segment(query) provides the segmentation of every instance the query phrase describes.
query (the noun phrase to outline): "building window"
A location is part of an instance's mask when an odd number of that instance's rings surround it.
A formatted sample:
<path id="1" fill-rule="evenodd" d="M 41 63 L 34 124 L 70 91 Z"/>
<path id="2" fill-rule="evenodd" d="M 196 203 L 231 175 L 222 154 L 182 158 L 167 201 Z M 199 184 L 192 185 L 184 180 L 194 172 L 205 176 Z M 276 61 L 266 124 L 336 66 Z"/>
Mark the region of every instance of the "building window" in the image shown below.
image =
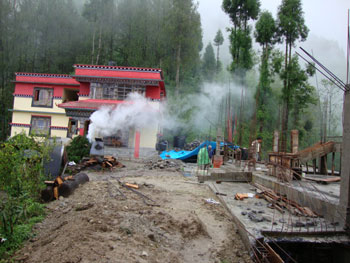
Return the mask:
<path id="1" fill-rule="evenodd" d="M 42 136 L 46 136 L 50 134 L 50 128 L 51 118 L 49 117 L 32 116 L 31 123 L 30 135 Z"/>
<path id="2" fill-rule="evenodd" d="M 34 94 L 32 104 L 32 106 L 43 107 L 52 107 L 53 105 L 53 89 L 49 88 L 34 88 Z"/>
<path id="3" fill-rule="evenodd" d="M 100 99 L 121 100 L 125 100 L 128 94 L 132 92 L 137 92 L 143 95 L 144 97 L 145 93 L 145 89 L 146 90 L 144 86 L 131 85 L 125 84 L 111 84 L 103 83 L 105 84 L 97 83 L 91 83 L 90 86 L 90 98 L 95 99 Z"/>

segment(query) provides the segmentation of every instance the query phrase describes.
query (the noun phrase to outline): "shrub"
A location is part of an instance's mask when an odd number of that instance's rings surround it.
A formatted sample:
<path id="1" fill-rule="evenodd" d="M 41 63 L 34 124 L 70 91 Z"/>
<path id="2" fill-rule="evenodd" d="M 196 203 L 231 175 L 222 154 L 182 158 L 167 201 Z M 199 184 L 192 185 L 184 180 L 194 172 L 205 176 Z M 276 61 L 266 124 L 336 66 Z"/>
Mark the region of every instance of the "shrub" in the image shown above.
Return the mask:
<path id="1" fill-rule="evenodd" d="M 0 145 L 0 206 L 0 237 L 8 239 L 0 247 L 0 258 L 10 255 L 20 245 L 22 241 L 29 237 L 34 223 L 41 219 L 44 213 L 43 205 L 39 203 L 41 190 L 44 186 L 44 173 L 43 162 L 49 159 L 49 154 L 52 149 L 54 144 L 46 138 L 41 139 L 41 142 L 37 142 L 32 136 L 27 136 L 24 134 L 18 134 Z"/>
<path id="2" fill-rule="evenodd" d="M 68 159 L 77 163 L 84 157 L 88 156 L 90 152 L 91 145 L 86 137 L 82 136 L 77 136 L 71 141 L 70 145 L 66 148 L 68 156 Z"/>

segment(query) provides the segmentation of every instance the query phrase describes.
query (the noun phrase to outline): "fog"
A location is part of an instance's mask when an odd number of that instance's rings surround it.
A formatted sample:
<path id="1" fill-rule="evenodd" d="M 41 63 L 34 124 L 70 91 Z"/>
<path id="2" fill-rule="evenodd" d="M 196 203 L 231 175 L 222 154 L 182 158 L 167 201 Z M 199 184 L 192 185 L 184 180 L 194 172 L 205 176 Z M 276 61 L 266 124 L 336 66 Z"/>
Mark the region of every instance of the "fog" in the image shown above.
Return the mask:
<path id="1" fill-rule="evenodd" d="M 303 6 L 305 22 L 310 31 L 308 39 L 302 43 L 298 43 L 295 49 L 301 45 L 309 50 L 313 49 L 316 57 L 324 56 L 333 60 L 329 65 L 329 68 L 340 77 L 346 75 L 346 57 L 345 59 L 347 40 L 347 11 L 350 7 L 350 1 L 344 0 L 336 0 L 332 1 L 326 0 L 302 0 Z M 203 42 L 205 47 L 211 41 L 212 43 L 218 29 L 222 29 L 225 39 L 224 43 L 220 50 L 222 62 L 227 66 L 231 60 L 229 49 L 228 33 L 226 29 L 232 25 L 228 16 L 221 8 L 222 0 L 200 0 L 198 10 L 200 12 L 203 31 Z M 278 7 L 283 0 L 261 0 L 261 9 L 270 11 L 276 19 Z M 255 44 L 253 49 L 260 49 L 259 45 Z M 332 52 L 336 49 L 336 57 Z M 338 62 L 334 61 L 337 58 Z M 326 60 L 324 61 L 327 66 Z"/>

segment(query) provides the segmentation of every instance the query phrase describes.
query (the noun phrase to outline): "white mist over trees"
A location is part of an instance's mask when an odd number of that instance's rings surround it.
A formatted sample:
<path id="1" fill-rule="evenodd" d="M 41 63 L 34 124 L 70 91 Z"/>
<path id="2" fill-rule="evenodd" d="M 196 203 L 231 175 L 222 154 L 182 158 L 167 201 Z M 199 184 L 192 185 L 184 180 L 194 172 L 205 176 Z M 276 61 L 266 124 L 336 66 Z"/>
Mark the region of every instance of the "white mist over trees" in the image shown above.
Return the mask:
<path id="1" fill-rule="evenodd" d="M 260 11 L 260 1 L 220 1 L 227 14 L 226 20 L 230 19 L 232 23 L 230 27 L 228 38 L 225 23 L 213 30 L 213 34 L 203 47 L 202 38 L 203 30 L 197 2 L 193 0 L 5 0 L 0 2 L 0 139 L 4 140 L 9 133 L 12 102 L 14 72 L 63 73 L 69 74 L 73 72 L 72 65 L 76 63 L 87 64 L 107 64 L 112 60 L 116 65 L 161 68 L 164 74 L 168 101 L 165 109 L 173 123 L 166 127 L 177 127 L 176 132 L 188 135 L 188 140 L 194 139 L 201 134 L 215 134 L 213 126 L 220 125 L 227 135 L 227 118 L 237 122 L 235 141 L 243 146 L 247 146 L 250 140 L 259 134 L 264 137 L 264 147 L 269 148 L 273 130 L 281 128 L 283 115 L 284 133 L 293 128 L 300 129 L 300 147 L 319 141 L 320 125 L 320 103 L 324 103 L 324 98 L 318 99 L 318 92 L 311 87 L 317 85 L 314 80 L 308 81 L 306 68 L 293 55 L 294 39 L 306 37 L 306 30 L 298 35 L 293 33 L 293 38 L 288 37 L 289 28 L 283 29 L 283 19 L 292 18 L 293 23 L 302 22 L 302 11 L 300 19 L 294 19 L 298 15 L 287 10 L 282 18 L 283 7 L 293 3 L 301 3 L 296 0 L 280 0 L 280 8 L 271 14 Z M 310 39 L 318 45 L 306 46 L 308 50 L 313 49 L 315 54 L 327 66 L 338 74 L 342 66 L 340 62 L 344 55 L 336 44 L 323 39 L 317 39 L 310 34 Z M 341 105 L 341 98 L 336 93 L 332 98 L 331 115 L 333 119 L 328 126 L 329 134 L 336 135 L 339 129 L 339 123 L 335 117 L 340 112 L 336 105 Z M 285 66 L 292 69 L 299 78 L 289 79 Z M 283 53 L 278 51 L 277 40 L 282 40 Z M 319 92 L 323 97 L 321 79 L 319 75 Z M 231 56 L 222 57 L 228 53 L 226 42 L 231 44 L 229 50 Z M 272 15 L 281 13 L 280 17 L 275 21 Z M 260 44 L 262 50 L 257 49 Z"/>

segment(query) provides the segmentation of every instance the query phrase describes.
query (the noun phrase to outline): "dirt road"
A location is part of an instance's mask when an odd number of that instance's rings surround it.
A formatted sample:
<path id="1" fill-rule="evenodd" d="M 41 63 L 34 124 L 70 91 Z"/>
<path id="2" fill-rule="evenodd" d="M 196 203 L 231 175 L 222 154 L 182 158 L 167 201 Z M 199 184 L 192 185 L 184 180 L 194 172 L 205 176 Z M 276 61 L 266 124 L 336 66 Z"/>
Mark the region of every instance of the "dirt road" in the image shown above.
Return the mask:
<path id="1" fill-rule="evenodd" d="M 216 197 L 206 186 L 197 184 L 195 179 L 188 178 L 173 170 L 148 170 L 142 162 L 123 162 L 127 166 L 113 172 L 87 172 L 91 181 L 81 186 L 70 197 L 51 202 L 47 206 L 47 218 L 41 223 L 35 226 L 36 236 L 29 240 L 25 245 L 14 257 L 15 261 L 24 262 L 147 262 L 252 262 L 228 214 L 221 204 L 209 204 L 204 199 Z M 140 187 L 139 192 L 147 197 L 143 197 L 121 186 L 118 182 L 119 178 L 122 182 L 137 183 Z"/>

